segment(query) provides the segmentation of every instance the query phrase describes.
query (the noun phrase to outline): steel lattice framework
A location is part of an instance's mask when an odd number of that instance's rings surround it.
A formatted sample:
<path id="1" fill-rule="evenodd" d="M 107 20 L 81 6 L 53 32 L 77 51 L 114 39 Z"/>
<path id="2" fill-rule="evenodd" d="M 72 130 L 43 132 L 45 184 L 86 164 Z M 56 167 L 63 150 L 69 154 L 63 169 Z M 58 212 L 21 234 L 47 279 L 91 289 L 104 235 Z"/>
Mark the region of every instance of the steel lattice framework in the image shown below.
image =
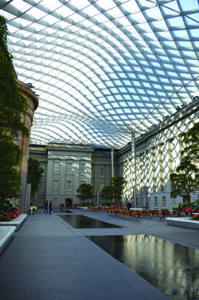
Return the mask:
<path id="1" fill-rule="evenodd" d="M 45 144 L 53 140 L 64 140 L 70 142 L 81 142 L 116 147 L 120 147 L 131 141 L 131 132 L 135 131 L 137 136 L 147 131 L 153 125 L 158 123 L 166 117 L 176 112 L 179 107 L 186 105 L 198 94 L 199 84 L 199 5 L 197 0 L 76 0 L 0 0 L 0 14 L 6 18 L 9 33 L 8 38 L 9 51 L 13 54 L 13 63 L 19 79 L 25 83 L 30 83 L 34 86 L 33 90 L 39 95 L 39 107 L 35 113 L 34 122 L 31 133 L 31 144 Z"/>

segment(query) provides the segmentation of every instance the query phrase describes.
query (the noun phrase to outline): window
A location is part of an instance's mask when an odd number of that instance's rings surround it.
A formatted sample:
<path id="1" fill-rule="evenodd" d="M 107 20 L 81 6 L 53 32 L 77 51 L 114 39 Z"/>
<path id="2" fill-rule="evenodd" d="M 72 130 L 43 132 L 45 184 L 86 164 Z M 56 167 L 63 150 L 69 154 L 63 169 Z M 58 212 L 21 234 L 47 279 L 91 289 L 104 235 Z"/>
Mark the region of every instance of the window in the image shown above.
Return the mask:
<path id="1" fill-rule="evenodd" d="M 59 182 L 56 180 L 54 180 L 53 183 L 53 192 L 58 192 L 59 190 Z"/>
<path id="2" fill-rule="evenodd" d="M 16 139 L 20 138 L 19 137 L 19 131 L 17 130 L 14 131 L 13 129 L 12 133 L 12 137 Z"/>
<path id="3" fill-rule="evenodd" d="M 157 197 L 154 197 L 155 205 L 156 208 L 158 205 Z"/>
<path id="4" fill-rule="evenodd" d="M 67 188 L 66 186 L 67 191 L 72 191 L 72 181 L 67 181 Z"/>
<path id="5" fill-rule="evenodd" d="M 80 163 L 80 175 L 84 175 L 85 171 L 85 164 L 84 163 Z"/>
<path id="6" fill-rule="evenodd" d="M 166 197 L 164 196 L 162 197 L 163 207 L 166 207 Z"/>
<path id="7" fill-rule="evenodd" d="M 67 174 L 72 174 L 72 163 L 68 163 L 67 166 Z"/>
<path id="8" fill-rule="evenodd" d="M 104 167 L 100 167 L 100 177 L 104 177 Z"/>
<path id="9" fill-rule="evenodd" d="M 39 184 L 39 190 L 44 190 L 44 182 L 42 180 Z"/>
<path id="10" fill-rule="evenodd" d="M 59 172 L 59 162 L 54 162 L 54 174 L 60 173 Z"/>

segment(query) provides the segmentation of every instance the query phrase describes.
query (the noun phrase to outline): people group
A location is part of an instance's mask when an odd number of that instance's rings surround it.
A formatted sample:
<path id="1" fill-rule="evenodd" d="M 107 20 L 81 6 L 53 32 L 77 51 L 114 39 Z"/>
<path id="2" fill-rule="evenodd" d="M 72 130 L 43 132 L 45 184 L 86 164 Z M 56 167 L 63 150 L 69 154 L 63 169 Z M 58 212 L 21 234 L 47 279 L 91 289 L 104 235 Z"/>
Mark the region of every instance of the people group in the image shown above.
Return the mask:
<path id="1" fill-rule="evenodd" d="M 49 204 L 48 204 L 48 200 L 46 200 L 45 204 L 44 215 L 45 213 L 49 214 L 47 213 L 51 214 L 52 212 L 52 201 L 49 202 Z"/>

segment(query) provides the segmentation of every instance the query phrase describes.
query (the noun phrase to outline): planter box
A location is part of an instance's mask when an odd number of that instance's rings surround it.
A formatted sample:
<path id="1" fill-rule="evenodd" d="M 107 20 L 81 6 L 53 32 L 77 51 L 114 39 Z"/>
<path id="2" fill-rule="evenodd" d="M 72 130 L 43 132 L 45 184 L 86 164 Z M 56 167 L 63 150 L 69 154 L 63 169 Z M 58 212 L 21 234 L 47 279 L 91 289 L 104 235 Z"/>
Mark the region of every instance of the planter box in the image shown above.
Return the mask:
<path id="1" fill-rule="evenodd" d="M 15 232 L 16 228 L 15 226 L 1 226 L 0 229 L 0 253 L 2 252 L 13 236 Z"/>
<path id="2" fill-rule="evenodd" d="M 187 217 L 179 217 L 177 218 L 174 217 L 170 218 L 166 218 L 166 222 L 168 225 L 172 225 L 177 226 L 190 228 L 195 229 L 199 229 L 199 221 L 194 221 L 189 219 L 191 218 Z"/>
<path id="3" fill-rule="evenodd" d="M 16 218 L 9 222 L 0 222 L 0 226 L 15 226 L 17 231 L 21 226 L 27 217 L 27 214 L 20 214 L 22 215 L 18 215 L 20 216 Z"/>

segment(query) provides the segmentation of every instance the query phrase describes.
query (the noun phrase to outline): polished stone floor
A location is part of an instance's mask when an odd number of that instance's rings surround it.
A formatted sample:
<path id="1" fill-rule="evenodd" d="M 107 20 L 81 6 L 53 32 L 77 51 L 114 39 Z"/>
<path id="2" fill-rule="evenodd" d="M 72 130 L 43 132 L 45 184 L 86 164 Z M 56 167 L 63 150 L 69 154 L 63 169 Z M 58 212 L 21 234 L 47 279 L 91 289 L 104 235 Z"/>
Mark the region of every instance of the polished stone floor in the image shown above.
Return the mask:
<path id="1" fill-rule="evenodd" d="M 74 209 L 72 214 L 79 214 L 90 217 L 119 226 L 121 228 L 74 228 L 58 216 L 55 212 L 51 215 L 43 214 L 43 210 L 38 210 L 36 214 L 28 216 L 25 222 L 9 243 L 0 256 L 0 291 L 2 300 L 21 300 L 26 299 L 33 300 L 58 300 L 67 299 L 71 300 L 76 299 L 88 300 L 99 299 L 105 300 L 114 299 L 133 299 L 138 300 L 151 299 L 155 300 L 170 299 L 163 294 L 87 238 L 87 236 L 138 235 L 143 234 L 150 235 L 193 248 L 199 249 L 199 231 L 192 229 L 168 225 L 164 221 L 154 220 L 140 220 L 136 222 L 131 220 L 110 216 L 105 212 L 94 212 L 78 209 Z"/>

